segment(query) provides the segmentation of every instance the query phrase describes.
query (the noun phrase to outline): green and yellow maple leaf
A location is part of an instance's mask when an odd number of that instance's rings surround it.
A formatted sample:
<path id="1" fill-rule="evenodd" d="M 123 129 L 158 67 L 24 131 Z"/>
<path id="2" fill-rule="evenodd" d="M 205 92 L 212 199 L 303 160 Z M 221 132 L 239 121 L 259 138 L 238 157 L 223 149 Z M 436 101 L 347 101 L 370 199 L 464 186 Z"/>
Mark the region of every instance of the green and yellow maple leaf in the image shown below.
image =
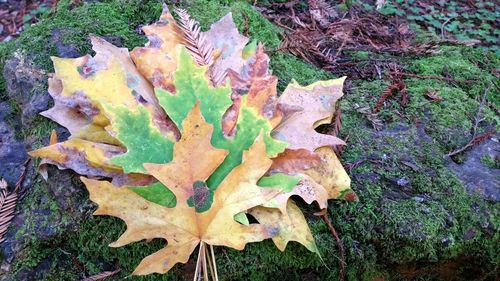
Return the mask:
<path id="1" fill-rule="evenodd" d="M 179 262 L 186 262 L 194 248 L 201 242 L 213 245 L 226 246 L 241 250 L 246 243 L 260 241 L 275 235 L 280 226 L 260 224 L 243 225 L 233 220 L 234 215 L 262 204 L 277 194 L 279 190 L 258 187 L 256 183 L 273 163 L 267 156 L 262 137 L 257 138 L 254 144 L 244 154 L 242 163 L 232 170 L 215 192 L 214 202 L 207 202 L 211 198 L 207 195 L 209 191 L 205 183 L 210 174 L 223 162 L 228 152 L 214 147 L 210 144 L 212 133 L 212 126 L 206 123 L 200 112 L 200 108 L 197 104 L 184 120 L 181 140 L 174 145 L 174 160 L 167 164 L 145 164 L 146 169 L 174 193 L 177 201 L 176 206 L 171 208 L 158 205 L 143 198 L 126 188 L 118 188 L 106 181 L 99 181 L 82 178 L 90 193 L 90 198 L 100 206 L 94 214 L 117 216 L 127 223 L 127 231 L 111 246 L 121 246 L 136 241 L 156 237 L 165 238 L 169 242 L 165 248 L 145 258 L 133 273 L 140 275 L 156 272 L 161 273 L 167 272 L 172 266 Z M 194 208 L 187 203 L 190 197 L 194 198 Z"/>
<path id="2" fill-rule="evenodd" d="M 70 139 L 30 152 L 32 156 L 43 158 L 43 165 L 53 164 L 62 169 L 71 169 L 80 174 L 90 193 L 90 199 L 99 204 L 96 214 L 116 216 L 127 222 L 127 230 L 113 246 L 120 246 L 136 241 L 159 237 L 168 240 L 167 247 L 145 258 L 137 268 L 134 274 L 165 273 L 176 263 L 186 262 L 197 244 L 226 246 L 241 249 L 248 243 L 271 238 L 281 251 L 289 241 L 297 241 L 316 253 L 317 248 L 304 216 L 289 197 L 296 194 L 310 204 L 316 201 L 320 208 L 326 208 L 328 199 L 353 199 L 349 178 L 330 146 L 344 143 L 336 137 L 317 133 L 314 128 L 331 121 L 334 104 L 341 97 L 344 78 L 319 82 L 303 87 L 293 81 L 279 98 L 277 91 L 277 78 L 269 72 L 269 57 L 265 54 L 263 45 L 252 42 L 238 33 L 230 14 L 213 25 L 209 31 L 199 34 L 189 34 L 193 21 L 177 23 L 165 6 L 161 19 L 155 24 L 144 27 L 149 43 L 132 51 L 116 47 L 95 36 L 91 38 L 96 55 L 72 59 L 53 58 L 55 73 L 49 80 L 49 92 L 54 99 L 54 107 L 42 114 L 69 129 Z M 246 213 L 254 216 L 259 223 L 249 225 Z M 200 43 L 207 44 L 202 51 L 195 49 Z M 96 177 L 111 178 L 111 181 L 97 181 Z"/>

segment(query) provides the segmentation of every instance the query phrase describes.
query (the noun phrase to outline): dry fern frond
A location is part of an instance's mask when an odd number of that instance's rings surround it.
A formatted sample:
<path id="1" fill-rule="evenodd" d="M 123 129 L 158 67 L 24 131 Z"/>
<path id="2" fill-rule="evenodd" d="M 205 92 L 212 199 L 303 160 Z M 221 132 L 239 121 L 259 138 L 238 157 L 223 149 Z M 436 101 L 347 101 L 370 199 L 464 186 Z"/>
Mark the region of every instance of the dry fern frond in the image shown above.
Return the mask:
<path id="1" fill-rule="evenodd" d="M 17 191 L 9 192 L 7 188 L 7 184 L 3 178 L 0 182 L 0 243 L 5 240 L 4 235 L 5 235 L 10 224 L 14 216 L 16 204 L 17 203 L 18 195 Z"/>
<path id="2" fill-rule="evenodd" d="M 219 70 L 218 71 L 213 68 L 211 68 L 208 73 L 209 73 L 210 78 L 214 86 L 218 86 L 222 85 L 225 81 L 227 76 L 227 71 L 223 71 Z"/>
<path id="3" fill-rule="evenodd" d="M 409 100 L 405 83 L 401 80 L 396 82 L 396 81 L 383 91 L 382 95 L 378 100 L 373 111 L 373 113 L 378 113 L 383 106 L 385 101 L 396 93 L 400 91 L 402 95 L 401 104 L 402 106 L 406 106 Z"/>
<path id="4" fill-rule="evenodd" d="M 182 9 L 176 9 L 175 11 L 179 18 L 179 25 L 184 33 L 186 46 L 187 48 L 193 56 L 197 64 L 201 66 L 204 65 L 211 65 L 213 61 L 213 48 L 208 41 L 206 37 L 202 32 L 198 22 L 190 17 L 186 10 Z"/>

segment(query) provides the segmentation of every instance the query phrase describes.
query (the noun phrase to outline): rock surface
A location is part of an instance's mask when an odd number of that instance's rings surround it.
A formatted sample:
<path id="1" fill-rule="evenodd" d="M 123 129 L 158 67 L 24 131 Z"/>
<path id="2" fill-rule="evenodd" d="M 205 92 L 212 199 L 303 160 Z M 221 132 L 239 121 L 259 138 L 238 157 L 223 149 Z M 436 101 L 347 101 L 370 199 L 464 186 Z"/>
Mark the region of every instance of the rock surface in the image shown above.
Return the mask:
<path id="1" fill-rule="evenodd" d="M 24 55 L 20 53 L 15 53 L 15 56 L 6 61 L 3 71 L 3 76 L 6 82 L 7 90 L 7 95 L 19 105 L 22 111 L 22 116 L 21 120 L 23 126 L 30 126 L 34 118 L 41 112 L 49 108 L 50 102 L 50 96 L 47 91 L 46 85 L 47 77 L 45 72 L 37 67 Z"/>
<path id="2" fill-rule="evenodd" d="M 454 171 L 467 189 L 472 194 L 476 193 L 484 198 L 496 202 L 500 201 L 500 170 L 484 164 L 481 160 L 485 158 L 496 159 L 500 159 L 500 150 L 499 133 L 497 135 L 474 147 L 474 148 L 467 152 L 467 157 L 464 163 L 460 164 L 457 164 L 450 159 L 448 162 L 448 166 Z"/>
<path id="3" fill-rule="evenodd" d="M 15 139 L 15 131 L 8 123 L 6 119 L 11 113 L 11 109 L 7 102 L 1 102 L 0 107 L 0 178 L 4 178 L 10 186 L 14 186 L 20 176 L 22 171 L 20 168 L 28 157 L 25 147 L 23 143 Z"/>
<path id="4" fill-rule="evenodd" d="M 0 280 L 41 280 L 35 278 L 33 272 L 39 273 L 50 268 L 42 263 L 34 270 L 20 271 L 16 277 L 9 276 L 2 274 L 10 271 L 13 262 L 26 254 L 27 246 L 34 241 L 43 241 L 60 235 L 64 232 L 75 227 L 77 221 L 88 215 L 92 205 L 88 202 L 86 193 L 72 171 L 62 171 L 50 166 L 48 170 L 50 177 L 47 184 L 41 182 L 41 178 L 36 173 L 33 162 L 24 167 L 28 158 L 27 151 L 35 141 L 48 142 L 48 135 L 38 139 L 31 138 L 21 142 L 18 136 L 23 134 L 23 128 L 38 126 L 32 122 L 37 117 L 38 113 L 48 108 L 50 97 L 47 92 L 46 77 L 44 72 L 35 67 L 33 62 L 25 57 L 14 57 L 7 61 L 4 70 L 4 77 L 7 83 L 7 92 L 10 102 L 0 102 L 0 178 L 5 178 L 8 183 L 9 187 L 14 187 L 26 167 L 27 172 L 20 190 L 21 197 L 17 204 L 17 212 L 0 246 L 2 257 L 0 268 Z M 67 130 L 63 128 L 56 128 L 61 139 L 67 138 Z M 19 105 L 20 113 L 13 110 L 9 104 Z"/>

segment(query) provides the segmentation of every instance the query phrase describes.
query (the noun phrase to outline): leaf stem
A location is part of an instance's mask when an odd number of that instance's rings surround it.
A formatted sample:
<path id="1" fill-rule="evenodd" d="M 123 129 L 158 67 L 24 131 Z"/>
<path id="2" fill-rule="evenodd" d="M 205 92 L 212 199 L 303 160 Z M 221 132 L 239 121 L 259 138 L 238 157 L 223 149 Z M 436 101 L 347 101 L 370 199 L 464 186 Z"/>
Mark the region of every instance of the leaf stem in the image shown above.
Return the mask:
<path id="1" fill-rule="evenodd" d="M 204 281 L 208 281 L 209 280 L 208 277 L 207 265 L 206 254 L 206 246 L 204 242 L 201 242 L 203 246 L 202 253 L 202 268 Z"/>
<path id="2" fill-rule="evenodd" d="M 217 268 L 216 263 L 215 255 L 214 252 L 213 247 L 214 246 L 210 245 L 210 249 L 212 260 L 213 265 L 215 273 L 215 281 L 219 281 L 218 276 Z"/>
<path id="3" fill-rule="evenodd" d="M 203 245 L 203 242 L 201 242 L 199 248 L 197 260 L 196 265 L 195 272 L 194 276 L 193 281 L 199 281 L 201 278 L 198 277 L 201 263 L 200 262 Z"/>

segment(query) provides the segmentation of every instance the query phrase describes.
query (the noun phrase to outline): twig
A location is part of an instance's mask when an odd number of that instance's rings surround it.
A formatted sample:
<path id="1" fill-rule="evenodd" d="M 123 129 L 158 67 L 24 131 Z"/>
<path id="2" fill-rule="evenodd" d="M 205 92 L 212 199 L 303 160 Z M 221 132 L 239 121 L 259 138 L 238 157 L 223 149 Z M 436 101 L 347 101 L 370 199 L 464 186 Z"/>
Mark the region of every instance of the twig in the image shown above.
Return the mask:
<path id="1" fill-rule="evenodd" d="M 197 281 L 201 280 L 200 270 L 201 262 L 201 257 L 202 251 L 203 243 L 204 242 L 200 243 L 199 248 L 197 260 L 195 269 L 195 273 L 194 276 L 193 281 Z"/>
<path id="2" fill-rule="evenodd" d="M 429 79 L 440 80 L 450 82 L 461 83 L 470 84 L 475 83 L 475 81 L 469 80 L 456 80 L 451 78 L 436 76 L 421 75 L 409 73 L 405 73 L 401 72 L 402 73 L 397 73 L 403 76 L 418 78 L 425 79 Z"/>
<path id="3" fill-rule="evenodd" d="M 445 30 L 444 29 L 447 23 L 455 17 L 450 17 L 452 18 L 448 18 L 441 26 L 441 40 L 444 40 L 445 39 L 445 35 L 444 34 Z"/>
<path id="4" fill-rule="evenodd" d="M 249 19 L 247 14 L 243 11 L 241 12 L 245 19 L 245 36 L 248 37 L 249 37 Z"/>
<path id="5" fill-rule="evenodd" d="M 447 154 L 446 155 L 446 156 L 451 157 L 460 153 L 471 147 L 472 147 L 488 139 L 496 133 L 496 130 L 491 130 L 493 131 L 486 132 L 486 133 L 475 136 L 464 146 Z"/>
<path id="6" fill-rule="evenodd" d="M 380 164 L 384 163 L 380 160 L 364 158 L 357 161 L 353 163 L 346 163 L 346 166 L 350 174 L 352 171 L 352 170 L 358 167 L 366 162 L 369 162 L 373 164 Z"/>
<path id="7" fill-rule="evenodd" d="M 480 121 L 480 117 L 482 109 L 484 106 L 486 99 L 486 97 L 491 87 L 491 83 L 484 91 L 482 98 L 475 116 L 474 125 L 472 129 L 473 134 L 471 139 L 466 145 L 447 154 L 445 156 L 450 157 L 456 155 L 477 144 L 485 140 L 495 133 L 496 132 L 495 130 L 482 134 L 478 136 L 477 133 L 477 129 Z"/>
<path id="8" fill-rule="evenodd" d="M 204 281 L 208 281 L 207 261 L 206 258 L 206 244 L 203 242 L 201 242 L 203 246 L 202 253 L 202 268 Z"/>
<path id="9" fill-rule="evenodd" d="M 108 277 L 115 275 L 121 271 L 122 270 L 118 268 L 117 270 L 113 271 L 105 271 L 99 274 L 88 277 L 82 280 L 83 281 L 98 281 L 103 280 Z"/>
<path id="10" fill-rule="evenodd" d="M 321 217 L 327 226 L 331 233 L 335 239 L 339 248 L 340 254 L 340 258 L 339 262 L 340 266 L 339 272 L 340 276 L 340 281 L 343 281 L 345 278 L 345 268 L 346 264 L 345 259 L 345 251 L 343 243 L 340 239 L 332 223 L 328 217 L 327 213 L 327 209 L 326 208 L 315 214 Z"/>
<path id="11" fill-rule="evenodd" d="M 22 166 L 23 166 L 23 170 L 17 182 L 16 183 L 15 188 L 13 192 L 15 192 L 17 193 L 21 187 L 23 181 L 24 181 L 27 171 L 27 166 L 31 160 L 32 159 L 28 157 L 25 161 Z"/>
<path id="12" fill-rule="evenodd" d="M 212 281 L 215 281 L 215 275 L 212 263 L 211 255 L 209 250 L 207 248 L 205 251 L 206 258 L 208 259 L 207 265 L 208 263 L 208 268 L 211 278 L 212 276 Z"/>

